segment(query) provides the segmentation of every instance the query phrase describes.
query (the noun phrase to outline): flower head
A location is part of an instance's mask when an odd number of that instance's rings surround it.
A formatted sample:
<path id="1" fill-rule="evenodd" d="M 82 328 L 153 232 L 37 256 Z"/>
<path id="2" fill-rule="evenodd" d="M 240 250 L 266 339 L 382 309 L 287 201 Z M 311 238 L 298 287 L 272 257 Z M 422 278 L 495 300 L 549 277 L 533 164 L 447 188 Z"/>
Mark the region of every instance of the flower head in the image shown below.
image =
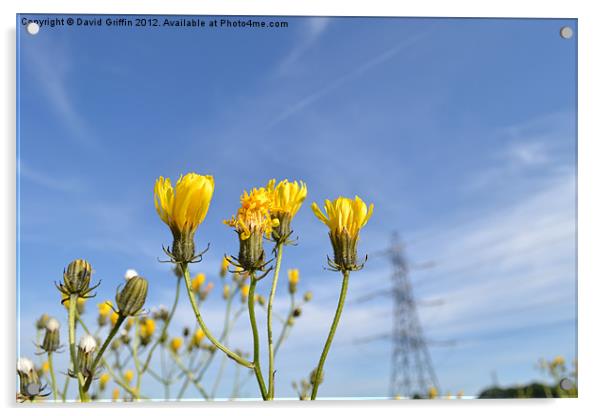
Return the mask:
<path id="1" fill-rule="evenodd" d="M 172 339 L 170 344 L 170 348 L 173 352 L 177 354 L 183 343 L 183 339 L 180 337 L 176 337 Z"/>
<path id="2" fill-rule="evenodd" d="M 269 192 L 264 188 L 254 188 L 250 193 L 244 192 L 240 199 L 241 206 L 238 210 L 236 215 L 229 220 L 225 220 L 224 223 L 234 228 L 239 236 L 239 241 L 240 245 L 238 258 L 234 258 L 239 264 L 234 263 L 231 259 L 233 265 L 242 267 L 243 270 L 251 272 L 256 270 L 260 270 L 264 267 L 263 235 L 269 237 L 272 233 L 273 227 L 279 224 L 278 219 L 271 217 L 270 210 L 272 202 Z"/>
<path id="3" fill-rule="evenodd" d="M 334 262 L 329 260 L 329 265 L 336 270 L 360 270 L 362 266 L 357 264 L 356 260 L 357 254 L 357 245 L 360 230 L 364 227 L 372 215 L 373 211 L 373 203 L 368 207 L 357 195 L 354 199 L 340 197 L 333 201 L 325 200 L 325 213 L 323 213 L 315 202 L 312 205 L 312 209 L 317 218 L 329 227 L 329 233 L 335 256 Z"/>
<path id="4" fill-rule="evenodd" d="M 189 263 L 199 256 L 195 255 L 194 240 L 194 234 L 198 227 L 204 220 L 208 211 L 214 190 L 214 178 L 209 175 L 202 176 L 195 173 L 189 173 L 180 177 L 174 191 L 170 179 L 161 177 L 156 181 L 154 191 L 154 199 L 157 212 L 162 221 L 168 225 L 174 238 L 171 250 L 166 252 L 175 263 Z"/>
<path id="5" fill-rule="evenodd" d="M 260 235 L 264 234 L 267 236 L 271 235 L 273 225 L 277 225 L 277 221 L 273 220 L 270 215 L 270 210 L 272 202 L 269 192 L 264 188 L 253 188 L 251 192 L 244 191 L 240 199 L 241 206 L 238 210 L 236 215 L 229 220 L 225 220 L 224 223 L 236 229 L 240 236 L 240 240 L 245 240 L 251 237 L 251 234 L 256 233 Z"/>
<path id="6" fill-rule="evenodd" d="M 190 347 L 193 347 L 200 348 L 203 338 L 204 340 L 205 334 L 202 329 L 198 328 L 193 335 L 191 339 Z"/>
<path id="7" fill-rule="evenodd" d="M 312 209 L 317 218 L 327 225 L 331 233 L 339 234 L 344 233 L 355 239 L 359 234 L 360 229 L 364 227 L 372 215 L 373 211 L 373 203 L 368 207 L 357 195 L 354 199 L 340 197 L 333 201 L 325 200 L 325 215 L 314 201 L 312 205 Z"/>
<path id="8" fill-rule="evenodd" d="M 134 377 L 134 373 L 131 369 L 126 371 L 125 371 L 124 375 L 124 379 L 127 384 L 130 384 L 132 381 Z"/>
<path id="9" fill-rule="evenodd" d="M 299 281 L 300 276 L 299 273 L 299 269 L 288 269 L 289 293 L 294 294 L 296 291 L 297 285 Z"/>
<path id="10" fill-rule="evenodd" d="M 198 273 L 192 280 L 191 284 L 192 288 L 192 291 L 196 293 L 200 293 L 201 288 L 203 285 L 205 281 L 206 277 L 204 273 Z"/>
<path id="11" fill-rule="evenodd" d="M 240 290 L 241 290 L 241 300 L 243 303 L 247 301 L 249 293 L 250 287 L 248 284 L 246 284 L 242 286 Z"/>
<path id="12" fill-rule="evenodd" d="M 208 211 L 211 200 L 214 190 L 214 181 L 213 176 L 207 175 L 199 175 L 195 173 L 188 173 L 178 179 L 175 190 L 173 189 L 170 179 L 161 177 L 156 181 L 154 190 L 156 210 L 161 219 L 174 231 L 181 233 L 194 233 L 199 225 L 203 222 Z"/>
<path id="13" fill-rule="evenodd" d="M 293 218 L 299 210 L 307 195 L 307 188 L 304 182 L 290 182 L 286 179 L 276 184 L 275 178 L 268 182 L 267 188 L 271 201 L 271 216 L 279 220 L 279 224 L 273 229 L 272 238 L 276 241 L 282 243 L 286 243 L 292 232 L 290 228 L 290 224 Z"/>
<path id="14" fill-rule="evenodd" d="M 101 391 L 104 391 L 107 385 L 110 380 L 110 375 L 107 373 L 103 373 L 99 378 L 99 387 Z"/>
<path id="15" fill-rule="evenodd" d="M 148 345 L 151 341 L 151 340 L 156 328 L 156 323 L 154 319 L 146 317 L 142 317 L 139 322 L 138 333 L 140 339 L 141 345 Z"/>

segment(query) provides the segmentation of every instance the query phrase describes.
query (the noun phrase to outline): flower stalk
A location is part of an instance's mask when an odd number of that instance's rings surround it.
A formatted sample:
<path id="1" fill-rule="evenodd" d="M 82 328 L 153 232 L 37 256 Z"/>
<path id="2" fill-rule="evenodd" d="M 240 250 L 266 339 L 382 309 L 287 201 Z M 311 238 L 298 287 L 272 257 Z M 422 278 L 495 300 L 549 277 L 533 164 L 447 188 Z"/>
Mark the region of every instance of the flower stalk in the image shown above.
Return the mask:
<path id="1" fill-rule="evenodd" d="M 313 385 L 311 396 L 311 400 L 315 400 L 322 376 L 323 367 L 325 362 L 340 319 L 344 305 L 348 286 L 349 272 L 348 270 L 342 271 L 343 279 L 336 312 L 324 347 L 315 373 L 315 382 L 312 383 Z"/>
<path id="2" fill-rule="evenodd" d="M 274 400 L 275 379 L 275 351 L 273 341 L 273 332 L 272 328 L 273 318 L 273 305 L 282 261 L 283 243 L 277 243 L 275 248 L 276 256 L 276 260 L 271 289 L 267 306 L 267 327 L 268 349 L 269 362 L 268 375 L 268 400 Z"/>
<path id="3" fill-rule="evenodd" d="M 253 337 L 253 367 L 260 389 L 262 397 L 265 401 L 269 399 L 264 380 L 262 375 L 260 363 L 260 355 L 259 336 L 257 328 L 254 306 L 255 304 L 255 289 L 257 281 L 253 272 L 250 277 L 251 281 L 249 289 L 248 305 L 250 321 Z"/>

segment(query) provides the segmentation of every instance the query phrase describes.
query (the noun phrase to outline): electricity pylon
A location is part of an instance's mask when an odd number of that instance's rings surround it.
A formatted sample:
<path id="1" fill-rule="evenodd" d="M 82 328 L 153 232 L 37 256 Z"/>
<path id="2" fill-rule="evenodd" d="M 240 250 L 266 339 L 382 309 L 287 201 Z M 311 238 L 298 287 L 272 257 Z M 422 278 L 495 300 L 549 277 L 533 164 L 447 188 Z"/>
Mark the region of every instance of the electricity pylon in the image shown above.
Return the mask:
<path id="1" fill-rule="evenodd" d="M 424 338 L 408 273 L 409 269 L 404 253 L 404 248 L 396 232 L 392 238 L 391 247 L 387 250 L 387 254 L 393 266 L 393 272 L 392 276 L 393 284 L 392 293 L 394 302 L 393 309 L 393 326 L 392 339 L 393 343 L 391 363 L 390 396 L 394 397 L 398 396 L 411 398 L 415 395 L 426 397 L 431 387 L 439 390 L 438 381 L 427 345 Z"/>
<path id="2" fill-rule="evenodd" d="M 356 343 L 367 342 L 382 339 L 392 339 L 392 349 L 390 385 L 390 397 L 402 397 L 411 398 L 415 396 L 428 397 L 430 389 L 434 387 L 439 392 L 439 385 L 417 312 L 417 303 L 414 298 L 411 284 L 409 278 L 409 267 L 405 256 L 403 244 L 395 232 L 392 237 L 391 247 L 376 254 L 386 256 L 391 262 L 393 266 L 392 281 L 392 288 L 374 292 L 356 299 L 355 302 L 364 302 L 381 295 L 391 295 L 393 299 L 393 328 L 391 334 L 382 334 L 356 339 Z M 433 263 L 426 263 L 417 267 L 422 268 L 432 267 Z M 441 305 L 441 301 L 431 301 L 426 305 Z M 453 344 L 453 342 L 442 342 L 438 344 Z"/>

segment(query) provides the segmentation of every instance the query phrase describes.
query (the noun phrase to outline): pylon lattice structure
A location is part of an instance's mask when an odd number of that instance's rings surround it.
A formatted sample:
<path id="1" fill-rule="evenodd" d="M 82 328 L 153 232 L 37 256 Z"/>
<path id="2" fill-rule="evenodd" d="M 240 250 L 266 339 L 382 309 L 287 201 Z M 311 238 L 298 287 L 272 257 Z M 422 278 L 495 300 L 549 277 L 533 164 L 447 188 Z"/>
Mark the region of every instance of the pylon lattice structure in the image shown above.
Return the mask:
<path id="1" fill-rule="evenodd" d="M 420 323 L 409 277 L 409 269 L 404 253 L 404 247 L 397 234 L 393 234 L 392 243 L 387 254 L 391 261 L 394 269 L 392 277 L 393 283 L 393 298 L 394 302 L 392 339 L 393 343 L 391 368 L 390 391 L 391 397 L 402 397 L 411 398 L 415 396 L 428 397 L 429 391 L 433 387 L 439 391 L 439 385 L 428 348 L 423 336 L 423 331 Z"/>

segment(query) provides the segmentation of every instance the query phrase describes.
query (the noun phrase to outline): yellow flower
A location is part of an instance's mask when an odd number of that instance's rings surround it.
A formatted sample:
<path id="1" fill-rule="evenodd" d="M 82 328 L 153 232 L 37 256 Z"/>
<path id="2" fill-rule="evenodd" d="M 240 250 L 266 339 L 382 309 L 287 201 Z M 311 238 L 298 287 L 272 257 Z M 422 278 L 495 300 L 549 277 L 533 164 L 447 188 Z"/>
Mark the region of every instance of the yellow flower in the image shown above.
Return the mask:
<path id="1" fill-rule="evenodd" d="M 271 218 L 270 214 L 271 200 L 270 195 L 265 188 L 254 188 L 250 193 L 244 192 L 240 199 L 241 206 L 238 210 L 236 215 L 229 220 L 224 220 L 224 223 L 236 229 L 239 234 L 241 240 L 247 240 L 254 232 L 260 235 L 265 234 L 268 238 L 272 231 L 272 227 L 278 225 L 278 220 Z"/>
<path id="2" fill-rule="evenodd" d="M 357 195 L 354 200 L 342 197 L 337 198 L 334 203 L 329 200 L 325 200 L 325 215 L 314 201 L 312 205 L 312 209 L 317 218 L 327 225 L 331 233 L 336 234 L 347 234 L 352 238 L 357 237 L 361 228 L 363 228 L 372 215 L 373 211 L 373 203 L 368 207 Z"/>
<path id="3" fill-rule="evenodd" d="M 199 225 L 202 223 L 206 216 L 214 190 L 214 180 L 213 176 L 207 175 L 203 176 L 195 173 L 188 173 L 178 179 L 175 190 L 172 187 L 170 179 L 161 177 L 156 181 L 154 191 L 155 206 L 158 214 L 162 220 L 169 226 L 172 232 L 185 233 L 194 233 Z"/>
<path id="4" fill-rule="evenodd" d="M 146 339 L 150 338 L 154 334 L 156 326 L 156 323 L 154 319 L 150 318 L 146 318 L 145 320 L 140 322 L 139 331 L 140 337 Z"/>
<path id="5" fill-rule="evenodd" d="M 434 387 L 430 387 L 428 391 L 428 395 L 429 399 L 433 399 L 437 397 L 438 392 L 436 388 Z"/>
<path id="6" fill-rule="evenodd" d="M 120 395 L 120 391 L 119 388 L 115 387 L 112 394 L 112 399 L 113 401 L 117 401 L 118 400 Z"/>
<path id="7" fill-rule="evenodd" d="M 180 337 L 177 337 L 173 338 L 170 344 L 170 346 L 171 350 L 175 353 L 179 353 L 178 352 L 181 347 L 183 343 L 183 339 Z"/>
<path id="8" fill-rule="evenodd" d="M 111 315 L 111 322 L 112 326 L 115 326 L 119 317 L 119 315 L 115 312 L 114 311 Z"/>
<path id="9" fill-rule="evenodd" d="M 198 273 L 194 278 L 192 281 L 192 291 L 196 293 L 200 293 L 200 290 L 205 281 L 206 277 L 204 273 Z"/>
<path id="10" fill-rule="evenodd" d="M 299 280 L 299 269 L 289 269 L 288 272 L 288 279 L 290 284 L 294 284 L 294 285 L 298 284 Z"/>
<path id="11" fill-rule="evenodd" d="M 196 348 L 200 347 L 201 343 L 205 336 L 205 334 L 202 329 L 200 329 L 200 328 L 196 330 L 193 336 L 191 341 L 193 346 L 198 347 Z"/>
<path id="12" fill-rule="evenodd" d="M 48 361 L 44 361 L 42 365 L 41 369 L 43 373 L 47 373 L 49 370 L 49 363 Z"/>
<path id="13" fill-rule="evenodd" d="M 307 195 L 307 187 L 305 183 L 301 181 L 290 182 L 286 179 L 275 185 L 275 179 L 273 179 L 268 182 L 267 189 L 272 200 L 272 205 L 271 210 L 274 215 L 285 213 L 293 217 L 296 215 Z"/>
<path id="14" fill-rule="evenodd" d="M 354 200 L 348 198 L 340 197 L 333 202 L 329 200 L 325 200 L 325 215 L 319 208 L 315 201 L 312 205 L 312 209 L 317 218 L 328 226 L 330 239 L 333 247 L 334 255 L 334 261 L 330 259 L 328 261 L 329 266 L 334 270 L 339 270 L 345 272 L 359 270 L 364 266 L 357 263 L 357 245 L 360 229 L 365 226 L 372 215 L 373 211 L 373 203 L 368 207 L 357 195 Z"/>
<path id="15" fill-rule="evenodd" d="M 230 294 L 230 287 L 227 283 L 223 288 L 223 297 L 226 301 L 229 298 Z"/>
<path id="16" fill-rule="evenodd" d="M 556 356 L 552 361 L 550 364 L 552 368 L 564 366 L 565 365 L 565 361 L 564 357 L 560 356 Z"/>
<path id="17" fill-rule="evenodd" d="M 99 304 L 98 305 L 99 316 L 104 319 L 106 319 L 112 311 L 112 302 L 108 300 L 107 301 Z"/>
<path id="18" fill-rule="evenodd" d="M 296 293 L 297 285 L 299 281 L 299 270 L 297 269 L 289 269 L 288 272 L 289 289 L 289 293 L 293 294 Z"/>
<path id="19" fill-rule="evenodd" d="M 134 377 L 134 372 L 131 370 L 127 370 L 124 374 L 124 378 L 125 382 L 129 385 L 132 381 Z"/>
<path id="20" fill-rule="evenodd" d="M 243 285 L 241 288 L 241 298 L 243 302 L 247 300 L 250 288 L 249 285 Z"/>
<path id="21" fill-rule="evenodd" d="M 222 258 L 222 261 L 220 267 L 220 271 L 219 273 L 221 278 L 225 277 L 228 271 L 229 264 L 228 257 L 227 258 L 226 256 Z"/>
<path id="22" fill-rule="evenodd" d="M 110 379 L 110 375 L 107 373 L 103 373 L 99 378 L 99 384 L 100 390 L 104 390 Z"/>

